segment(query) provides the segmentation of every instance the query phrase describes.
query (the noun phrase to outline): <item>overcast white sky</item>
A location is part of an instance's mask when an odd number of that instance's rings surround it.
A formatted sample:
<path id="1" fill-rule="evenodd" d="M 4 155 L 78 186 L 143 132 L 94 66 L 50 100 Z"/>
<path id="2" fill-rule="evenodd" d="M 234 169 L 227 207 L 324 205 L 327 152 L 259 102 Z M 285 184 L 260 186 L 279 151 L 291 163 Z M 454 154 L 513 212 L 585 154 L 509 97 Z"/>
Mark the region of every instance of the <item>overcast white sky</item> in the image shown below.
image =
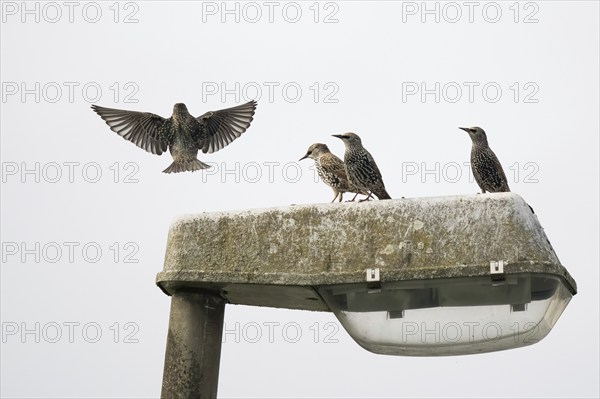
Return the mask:
<path id="1" fill-rule="evenodd" d="M 142 398 L 159 397 L 170 301 L 154 284 L 155 273 L 161 271 L 169 222 L 181 214 L 331 201 L 331 190 L 315 181 L 311 161 L 296 162 L 313 142 L 323 142 L 341 156 L 344 145 L 330 134 L 355 131 L 377 160 L 392 198 L 474 194 L 479 190 L 468 174 L 469 138 L 457 126 L 483 126 L 509 178 L 511 187 L 533 206 L 560 259 L 579 284 L 579 291 L 548 336 L 537 345 L 485 355 L 437 358 L 390 357 L 371 354 L 353 343 L 332 314 L 227 306 L 219 390 L 220 397 L 599 397 L 598 298 L 599 7 L 596 1 L 476 2 L 472 4 L 423 2 L 229 2 L 56 2 L 1 2 L 1 154 L 2 168 L 1 369 L 2 397 Z M 195 116 L 257 97 L 259 105 L 250 130 L 223 151 L 199 157 L 215 166 L 210 172 L 165 175 L 160 172 L 172 162 L 168 154 L 158 158 L 117 137 L 89 108 L 91 103 L 170 116 L 174 102 L 184 102 Z M 288 324 L 300 327 L 301 337 L 295 344 L 283 332 Z M 270 343 L 267 325 L 280 322 Z"/>

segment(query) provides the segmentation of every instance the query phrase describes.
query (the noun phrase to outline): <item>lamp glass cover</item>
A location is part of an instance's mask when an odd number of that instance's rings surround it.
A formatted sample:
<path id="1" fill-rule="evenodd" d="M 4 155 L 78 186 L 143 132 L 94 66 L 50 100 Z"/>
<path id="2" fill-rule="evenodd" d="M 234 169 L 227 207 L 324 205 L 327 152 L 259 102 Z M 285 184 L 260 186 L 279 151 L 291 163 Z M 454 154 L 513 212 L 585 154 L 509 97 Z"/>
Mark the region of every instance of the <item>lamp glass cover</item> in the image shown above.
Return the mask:
<path id="1" fill-rule="evenodd" d="M 357 343 L 371 352 L 392 355 L 427 356 L 459 355 L 497 351 L 534 344 L 546 336 L 552 328 L 572 297 L 572 293 L 560 277 L 547 274 L 522 273 L 504 276 L 502 280 L 493 280 L 490 276 L 419 280 L 385 283 L 377 287 L 360 284 L 325 286 L 318 290 L 343 326 Z"/>

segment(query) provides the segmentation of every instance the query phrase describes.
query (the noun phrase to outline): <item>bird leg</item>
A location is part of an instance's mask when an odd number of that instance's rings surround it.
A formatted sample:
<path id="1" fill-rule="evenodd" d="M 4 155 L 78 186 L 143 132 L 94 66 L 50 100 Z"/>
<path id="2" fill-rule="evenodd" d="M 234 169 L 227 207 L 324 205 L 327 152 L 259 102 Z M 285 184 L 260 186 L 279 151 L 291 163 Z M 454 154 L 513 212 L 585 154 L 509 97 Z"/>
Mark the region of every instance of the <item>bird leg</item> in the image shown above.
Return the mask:
<path id="1" fill-rule="evenodd" d="M 365 198 L 358 201 L 359 203 L 362 202 L 367 201 L 371 199 L 373 194 L 372 192 L 369 192 L 369 195 Z"/>

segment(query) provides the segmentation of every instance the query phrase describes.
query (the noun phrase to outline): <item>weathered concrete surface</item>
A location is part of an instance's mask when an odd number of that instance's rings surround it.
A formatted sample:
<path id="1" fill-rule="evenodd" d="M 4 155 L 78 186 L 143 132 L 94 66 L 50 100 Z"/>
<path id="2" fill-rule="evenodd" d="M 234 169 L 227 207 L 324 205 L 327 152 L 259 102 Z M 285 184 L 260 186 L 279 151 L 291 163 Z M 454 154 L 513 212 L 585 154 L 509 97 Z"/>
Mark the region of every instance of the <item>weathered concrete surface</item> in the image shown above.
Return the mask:
<path id="1" fill-rule="evenodd" d="M 561 276 L 576 291 L 575 282 L 562 266 L 537 219 L 523 199 L 513 192 L 464 196 L 406 199 L 352 203 L 320 204 L 231 212 L 207 213 L 178 217 L 170 228 L 163 272 L 157 275 L 157 284 L 169 295 L 181 288 L 213 289 L 220 292 L 231 303 L 313 310 L 328 310 L 327 306 L 311 287 L 331 284 L 365 282 L 365 268 L 380 267 L 382 282 L 391 281 L 489 275 L 489 261 L 502 260 L 508 262 L 504 268 L 506 274 L 526 272 L 543 272 Z M 278 290 L 278 286 L 294 287 L 294 291 Z"/>
<path id="2" fill-rule="evenodd" d="M 193 399 L 200 398 L 213 399 L 217 397 L 217 390 L 219 371 L 225 300 L 219 296 L 208 293 L 184 292 L 178 292 L 173 295 L 172 300 L 169 327 L 166 350 L 161 398 L 166 399 Z"/>

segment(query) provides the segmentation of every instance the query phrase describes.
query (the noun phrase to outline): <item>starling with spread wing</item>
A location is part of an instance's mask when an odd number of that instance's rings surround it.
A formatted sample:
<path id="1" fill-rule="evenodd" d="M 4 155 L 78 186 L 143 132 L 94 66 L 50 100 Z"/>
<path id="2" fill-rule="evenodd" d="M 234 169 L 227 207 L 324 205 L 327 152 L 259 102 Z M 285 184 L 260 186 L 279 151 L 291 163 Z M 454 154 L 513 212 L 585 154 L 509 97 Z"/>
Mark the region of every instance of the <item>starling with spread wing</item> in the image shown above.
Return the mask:
<path id="1" fill-rule="evenodd" d="M 102 118 L 111 129 L 125 139 L 130 141 L 139 147 L 158 156 L 169 150 L 174 161 L 163 173 L 174 173 L 205 169 L 211 167 L 197 159 L 198 149 L 205 153 L 213 153 L 223 148 L 242 135 L 251 124 L 257 104 L 254 100 L 250 102 L 234 107 L 206 113 L 196 118 L 189 113 L 185 104 L 179 103 L 174 105 L 172 117 L 166 118 L 150 113 L 115 109 L 92 105 L 92 109 Z"/>

